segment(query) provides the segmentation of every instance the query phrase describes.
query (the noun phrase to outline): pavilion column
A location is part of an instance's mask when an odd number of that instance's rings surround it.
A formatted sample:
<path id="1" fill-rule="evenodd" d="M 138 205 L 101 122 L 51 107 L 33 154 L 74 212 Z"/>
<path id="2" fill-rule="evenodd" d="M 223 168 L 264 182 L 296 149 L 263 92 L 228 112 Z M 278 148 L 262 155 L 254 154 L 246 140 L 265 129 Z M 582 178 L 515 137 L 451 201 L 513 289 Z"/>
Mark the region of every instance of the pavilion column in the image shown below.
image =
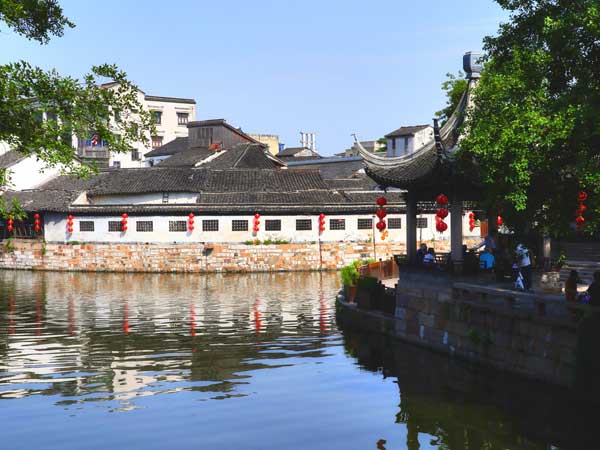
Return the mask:
<path id="1" fill-rule="evenodd" d="M 415 193 L 411 190 L 408 190 L 406 197 L 406 240 L 407 258 L 410 263 L 414 263 L 416 259 L 417 245 L 417 202 Z"/>
<path id="2" fill-rule="evenodd" d="M 450 214 L 451 246 L 451 259 L 453 263 L 455 272 L 460 274 L 462 271 L 463 257 L 463 238 L 462 215 L 462 201 L 456 200 L 451 203 L 449 210 Z"/>

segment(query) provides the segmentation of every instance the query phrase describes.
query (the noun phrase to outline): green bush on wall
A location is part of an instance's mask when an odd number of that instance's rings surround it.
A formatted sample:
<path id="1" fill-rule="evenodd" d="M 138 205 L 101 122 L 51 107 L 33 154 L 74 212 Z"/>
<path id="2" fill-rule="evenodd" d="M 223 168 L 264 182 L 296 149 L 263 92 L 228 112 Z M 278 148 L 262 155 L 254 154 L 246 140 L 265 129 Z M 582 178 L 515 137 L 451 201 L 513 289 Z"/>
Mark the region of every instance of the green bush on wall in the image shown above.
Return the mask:
<path id="1" fill-rule="evenodd" d="M 355 265 L 351 263 L 351 265 L 346 266 L 341 269 L 341 275 L 342 281 L 345 286 L 355 286 L 357 283 L 360 276 L 358 271 Z"/>

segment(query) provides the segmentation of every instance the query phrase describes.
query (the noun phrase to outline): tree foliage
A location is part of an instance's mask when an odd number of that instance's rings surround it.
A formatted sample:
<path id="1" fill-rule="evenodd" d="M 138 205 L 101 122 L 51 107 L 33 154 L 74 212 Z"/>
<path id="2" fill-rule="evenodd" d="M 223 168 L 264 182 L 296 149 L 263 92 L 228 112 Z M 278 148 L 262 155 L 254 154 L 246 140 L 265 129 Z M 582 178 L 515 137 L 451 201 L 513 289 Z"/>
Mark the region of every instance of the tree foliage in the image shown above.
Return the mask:
<path id="1" fill-rule="evenodd" d="M 0 0 L 0 20 L 15 31 L 29 39 L 36 40 L 42 44 L 47 43 L 52 35 L 57 36 L 62 36 L 66 27 L 74 28 L 74 24 L 67 18 L 63 14 L 62 9 L 56 0 Z"/>
<path id="2" fill-rule="evenodd" d="M 470 111 L 464 140 L 461 144 L 462 157 L 471 157 L 479 165 L 489 206 L 503 208 L 505 221 L 518 228 L 533 227 L 555 235 L 570 233 L 575 215 L 577 191 L 586 190 L 589 194 L 585 231 L 592 234 L 600 228 L 600 87 L 600 10 L 598 0 L 495 0 L 511 13 L 510 20 L 501 26 L 497 36 L 485 38 L 486 63 L 480 82 L 474 93 L 474 108 Z"/>
<path id="3" fill-rule="evenodd" d="M 468 85 L 468 83 L 463 72 L 459 71 L 457 75 L 449 73 L 445 74 L 447 79 L 442 83 L 442 89 L 446 94 L 447 100 L 446 107 L 436 113 L 436 115 L 440 120 L 442 125 L 447 121 L 456 109 Z"/>
<path id="4" fill-rule="evenodd" d="M 24 61 L 20 61 L 0 66 L 0 140 L 9 144 L 11 148 L 29 156 L 33 155 L 49 167 L 58 166 L 61 170 L 83 176 L 89 174 L 95 167 L 80 163 L 72 143 L 72 138 L 89 139 L 95 134 L 100 141 L 104 141 L 112 152 L 129 152 L 134 142 L 147 142 L 152 125 L 151 114 L 142 107 L 140 90 L 126 78 L 126 74 L 113 65 L 106 64 L 92 67 L 89 73 L 80 79 L 61 75 L 55 70 L 48 71 L 35 67 Z M 44 44 L 53 36 L 61 36 L 65 28 L 74 26 L 63 14 L 62 9 L 55 0 L 0 0 L 0 20 L 19 34 Z M 0 186 L 6 186 L 9 178 L 7 170 L 0 170 Z M 103 80 L 112 80 L 109 86 L 100 85 Z M 0 203 L 0 213 L 7 214 L 6 209 Z"/>

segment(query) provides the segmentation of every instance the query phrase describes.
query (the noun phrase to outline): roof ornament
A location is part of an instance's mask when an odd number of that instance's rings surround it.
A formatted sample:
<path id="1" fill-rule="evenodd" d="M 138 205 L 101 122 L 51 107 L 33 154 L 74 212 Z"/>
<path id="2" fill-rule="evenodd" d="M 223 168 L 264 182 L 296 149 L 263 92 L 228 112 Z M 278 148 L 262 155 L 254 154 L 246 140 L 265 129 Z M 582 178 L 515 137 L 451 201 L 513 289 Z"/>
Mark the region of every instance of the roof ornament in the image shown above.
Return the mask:
<path id="1" fill-rule="evenodd" d="M 437 118 L 433 118 L 434 128 L 434 137 L 437 156 L 439 161 L 445 160 L 447 156 L 445 147 L 442 140 L 440 131 L 439 122 Z"/>

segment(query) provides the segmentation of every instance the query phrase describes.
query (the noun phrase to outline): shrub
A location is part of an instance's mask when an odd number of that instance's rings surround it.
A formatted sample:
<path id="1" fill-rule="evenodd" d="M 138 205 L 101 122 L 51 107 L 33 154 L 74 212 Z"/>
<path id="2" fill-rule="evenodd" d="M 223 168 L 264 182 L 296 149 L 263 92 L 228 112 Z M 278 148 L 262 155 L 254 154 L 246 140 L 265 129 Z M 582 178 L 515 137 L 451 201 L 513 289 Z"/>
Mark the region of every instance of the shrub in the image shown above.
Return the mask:
<path id="1" fill-rule="evenodd" d="M 354 264 L 342 267 L 341 274 L 342 281 L 345 286 L 355 286 L 357 283 L 359 278 L 359 274 Z"/>

